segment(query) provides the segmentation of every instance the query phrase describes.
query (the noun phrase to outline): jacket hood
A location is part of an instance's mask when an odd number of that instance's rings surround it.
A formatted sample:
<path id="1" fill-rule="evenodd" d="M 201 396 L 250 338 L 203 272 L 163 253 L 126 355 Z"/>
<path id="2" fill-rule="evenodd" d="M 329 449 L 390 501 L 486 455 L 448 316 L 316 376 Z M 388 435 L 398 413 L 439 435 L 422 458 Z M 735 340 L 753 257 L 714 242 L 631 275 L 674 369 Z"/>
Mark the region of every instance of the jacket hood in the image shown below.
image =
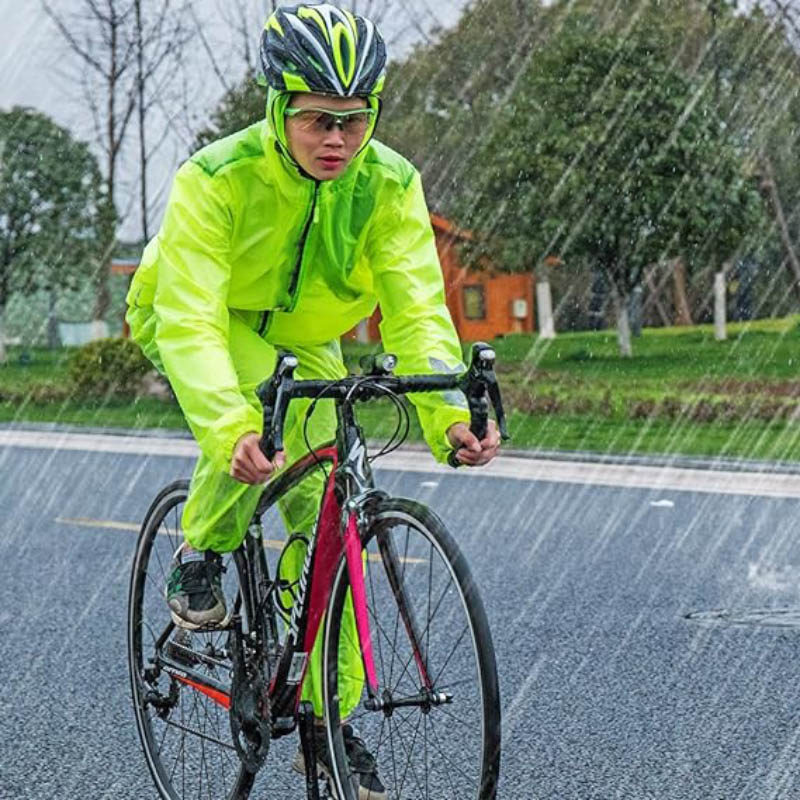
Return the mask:
<path id="1" fill-rule="evenodd" d="M 286 136 L 285 125 L 285 112 L 292 97 L 292 92 L 277 90 L 270 86 L 268 90 L 266 112 L 268 139 L 267 146 L 276 150 L 281 156 L 286 165 L 290 168 L 290 172 L 299 178 L 310 179 L 295 160 L 291 154 Z M 357 170 L 363 160 L 366 148 L 375 133 L 381 107 L 380 100 L 377 94 L 366 96 L 369 107 L 375 109 L 376 112 L 369 126 L 359 149 L 345 172 L 333 181 L 338 181 Z"/>

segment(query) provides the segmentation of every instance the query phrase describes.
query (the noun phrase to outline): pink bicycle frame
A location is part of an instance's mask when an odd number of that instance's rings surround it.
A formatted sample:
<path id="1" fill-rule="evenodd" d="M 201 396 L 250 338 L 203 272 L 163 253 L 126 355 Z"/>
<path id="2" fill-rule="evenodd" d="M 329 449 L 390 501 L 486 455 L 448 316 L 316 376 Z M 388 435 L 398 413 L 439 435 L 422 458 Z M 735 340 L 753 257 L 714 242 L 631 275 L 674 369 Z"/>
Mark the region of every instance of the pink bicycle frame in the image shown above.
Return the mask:
<path id="1" fill-rule="evenodd" d="M 302 645 L 289 633 L 290 640 L 271 681 L 270 695 L 283 713 L 295 713 L 300 702 L 303 682 L 308 666 L 308 661 L 318 634 L 324 613 L 329 603 L 332 584 L 341 556 L 345 555 L 357 631 L 368 692 L 371 698 L 378 698 L 379 689 L 367 605 L 362 546 L 356 513 L 350 512 L 345 516 L 335 490 L 336 474 L 339 461 L 336 446 L 329 446 L 311 453 L 291 468 L 307 468 L 310 462 L 320 463 L 328 462 L 332 465 L 323 496 L 312 553 L 308 556 L 313 559 L 308 598 L 304 597 L 304 578 L 301 577 L 301 596 L 297 598 L 291 625 L 297 625 L 297 633 L 302 632 Z M 227 710 L 231 704 L 230 696 L 218 685 L 206 684 L 201 675 L 168 667 L 168 671 L 180 682 L 201 692 Z M 414 646 L 414 655 L 422 684 L 428 688 L 432 685 L 427 669 L 425 655 L 409 611 L 406 607 L 403 620 Z M 302 656 L 302 668 L 288 677 L 297 656 Z M 301 612 L 305 605 L 307 609 L 305 616 Z"/>
<path id="2" fill-rule="evenodd" d="M 311 585 L 311 594 L 303 646 L 305 653 L 310 654 L 318 633 L 323 614 L 328 604 L 333 577 L 343 549 L 345 553 L 360 645 L 368 688 L 373 696 L 377 695 L 378 687 L 366 601 L 360 537 L 354 513 L 349 514 L 345 520 L 334 490 L 335 472 L 338 460 L 335 448 L 317 451 L 317 457 L 332 460 L 334 467 L 328 479 L 320 513 Z M 297 698 L 299 703 L 301 681 L 298 690 Z"/>

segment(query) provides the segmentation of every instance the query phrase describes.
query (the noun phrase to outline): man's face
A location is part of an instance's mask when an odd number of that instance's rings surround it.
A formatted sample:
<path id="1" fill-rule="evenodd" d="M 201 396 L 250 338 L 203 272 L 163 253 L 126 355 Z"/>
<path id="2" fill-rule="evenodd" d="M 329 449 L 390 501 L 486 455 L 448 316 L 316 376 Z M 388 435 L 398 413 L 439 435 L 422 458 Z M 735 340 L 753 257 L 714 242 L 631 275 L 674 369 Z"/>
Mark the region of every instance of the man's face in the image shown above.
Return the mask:
<path id="1" fill-rule="evenodd" d="M 289 104 L 289 109 L 295 109 L 299 112 L 285 117 L 285 128 L 288 145 L 293 157 L 306 173 L 318 180 L 328 180 L 336 178 L 344 172 L 361 145 L 370 120 L 366 114 L 359 114 L 338 118 L 326 115 L 324 111 L 343 112 L 367 109 L 367 100 L 358 97 L 346 98 L 320 94 L 296 93 Z"/>

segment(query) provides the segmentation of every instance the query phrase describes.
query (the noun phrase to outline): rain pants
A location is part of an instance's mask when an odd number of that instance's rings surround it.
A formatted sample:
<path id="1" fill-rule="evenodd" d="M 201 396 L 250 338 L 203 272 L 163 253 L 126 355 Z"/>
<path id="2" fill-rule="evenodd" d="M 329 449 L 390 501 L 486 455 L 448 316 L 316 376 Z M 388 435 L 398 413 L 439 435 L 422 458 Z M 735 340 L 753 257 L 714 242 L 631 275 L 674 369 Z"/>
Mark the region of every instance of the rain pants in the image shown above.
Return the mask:
<path id="1" fill-rule="evenodd" d="M 262 433 L 262 413 L 254 388 L 273 371 L 277 349 L 290 348 L 299 358 L 297 378 L 335 378 L 345 375 L 338 338 L 381 305 L 383 349 L 398 355 L 397 375 L 462 370 L 460 345 L 444 300 L 443 280 L 419 175 L 410 163 L 375 139 L 368 142 L 338 179 L 319 182 L 305 176 L 288 154 L 277 124 L 266 120 L 199 150 L 177 173 L 160 231 L 146 248 L 129 290 L 127 319 L 132 336 L 155 366 L 167 376 L 201 451 L 182 518 L 185 538 L 195 549 L 228 552 L 240 544 L 263 487 L 243 484 L 228 476 L 235 443 L 248 432 Z M 453 393 L 411 395 L 427 442 L 437 460 L 444 461 L 450 448 L 445 432 L 453 423 L 470 420 L 463 394 Z M 322 476 L 305 481 L 279 505 L 289 532 L 312 533 L 322 489 Z M 291 403 L 284 436 L 287 464 L 307 452 L 301 427 L 308 400 Z M 335 417 L 331 400 L 318 404 L 308 431 L 313 446 L 334 438 Z M 319 641 L 310 661 L 304 692 L 322 717 Z M 304 554 L 301 541 L 281 562 L 282 576 L 292 581 L 300 575 Z M 288 98 L 271 92 L 267 119 L 283 119 L 274 109 Z M 343 697 L 343 714 L 357 701 L 361 686 L 355 681 L 352 698 Z M 358 652 L 353 651 L 353 670 L 358 671 Z"/>

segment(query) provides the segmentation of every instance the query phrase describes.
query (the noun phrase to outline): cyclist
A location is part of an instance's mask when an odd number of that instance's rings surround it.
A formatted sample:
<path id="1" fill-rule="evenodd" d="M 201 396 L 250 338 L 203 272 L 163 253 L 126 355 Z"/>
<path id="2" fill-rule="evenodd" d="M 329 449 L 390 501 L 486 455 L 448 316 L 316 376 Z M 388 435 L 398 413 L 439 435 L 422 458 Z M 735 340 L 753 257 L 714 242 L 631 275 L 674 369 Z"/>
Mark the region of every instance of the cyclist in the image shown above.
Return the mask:
<path id="1" fill-rule="evenodd" d="M 328 4 L 281 7 L 270 16 L 261 35 L 260 58 L 268 86 L 266 119 L 200 150 L 178 170 L 160 231 L 147 246 L 127 297 L 131 336 L 170 381 L 200 449 L 182 519 L 185 543 L 177 554 L 166 592 L 174 622 L 184 630 L 225 623 L 227 615 L 221 584 L 221 554 L 239 547 L 264 485 L 277 468 L 307 452 L 303 421 L 310 401 L 293 401 L 287 414 L 284 452 L 269 461 L 259 450 L 263 414 L 253 389 L 273 370 L 278 349 L 289 348 L 299 357 L 296 377 L 332 379 L 346 375 L 338 338 L 381 305 L 384 349 L 397 354 L 399 375 L 462 370 L 460 345 L 445 304 L 442 277 L 419 175 L 409 162 L 373 138 L 380 111 L 386 57 L 383 39 L 371 21 Z M 410 395 L 432 454 L 442 462 L 453 449 L 460 464 L 476 466 L 490 462 L 499 448 L 499 435 L 493 424 L 482 442 L 468 430 L 469 414 L 462 394 L 452 393 Z M 280 505 L 287 531 L 312 534 L 324 477 L 316 473 Z M 345 725 L 346 749 L 360 780 L 360 797 L 378 800 L 386 795 L 374 759 L 361 741 Z M 308 438 L 315 447 L 332 438 L 335 422 L 332 403 L 321 400 L 309 422 Z M 310 655 L 302 696 L 312 701 L 318 719 L 323 713 L 319 641 Z M 281 578 L 298 580 L 305 552 L 301 537 L 281 558 Z M 343 720 L 359 700 L 360 684 L 341 697 Z M 319 737 L 320 767 L 327 772 L 324 737 Z M 358 651 L 339 654 L 361 670 Z M 303 770 L 301 753 L 294 766 Z"/>

